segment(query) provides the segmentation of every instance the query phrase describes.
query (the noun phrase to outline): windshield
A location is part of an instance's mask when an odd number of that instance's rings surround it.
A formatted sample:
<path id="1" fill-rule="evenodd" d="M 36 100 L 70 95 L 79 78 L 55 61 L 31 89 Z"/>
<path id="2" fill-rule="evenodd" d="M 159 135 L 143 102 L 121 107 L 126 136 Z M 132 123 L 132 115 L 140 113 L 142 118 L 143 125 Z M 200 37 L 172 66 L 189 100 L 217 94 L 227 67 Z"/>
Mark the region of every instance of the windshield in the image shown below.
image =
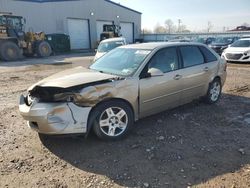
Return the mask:
<path id="1" fill-rule="evenodd" d="M 228 37 L 224 37 L 226 38 L 216 38 L 215 41 L 211 42 L 214 43 L 232 43 L 233 41 L 233 39 Z"/>
<path id="2" fill-rule="evenodd" d="M 19 31 L 22 30 L 22 23 L 21 19 L 22 21 L 21 17 L 12 17 L 0 16 L 0 25 L 5 25 L 7 24 L 8 26 L 13 28 Z"/>
<path id="3" fill-rule="evenodd" d="M 237 41 L 230 46 L 232 47 L 250 47 L 250 40 L 239 40 Z"/>
<path id="4" fill-rule="evenodd" d="M 90 69 L 96 70 L 98 71 L 121 76 L 127 76 L 131 75 L 136 71 L 147 56 L 151 51 L 149 50 L 134 49 L 124 48 L 116 48 L 101 58 L 97 60 L 94 64 L 90 66 Z"/>
<path id="5" fill-rule="evenodd" d="M 123 41 L 114 41 L 110 42 L 104 42 L 99 44 L 97 51 L 100 52 L 106 52 L 111 51 L 111 50 L 124 44 Z"/>
<path id="6" fill-rule="evenodd" d="M 6 18 L 2 16 L 0 16 L 0 25 L 5 25 L 6 23 Z"/>

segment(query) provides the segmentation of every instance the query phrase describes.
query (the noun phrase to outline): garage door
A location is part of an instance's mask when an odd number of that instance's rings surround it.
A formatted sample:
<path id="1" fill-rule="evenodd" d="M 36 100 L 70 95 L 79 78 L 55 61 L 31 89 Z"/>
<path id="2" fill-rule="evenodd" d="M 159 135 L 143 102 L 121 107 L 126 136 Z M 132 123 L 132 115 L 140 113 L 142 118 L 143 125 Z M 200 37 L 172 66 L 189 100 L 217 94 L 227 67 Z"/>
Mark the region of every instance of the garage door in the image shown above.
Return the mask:
<path id="1" fill-rule="evenodd" d="M 112 25 L 112 21 L 97 21 L 97 41 L 100 41 L 100 35 L 103 31 L 103 25 L 107 24 Z"/>
<path id="2" fill-rule="evenodd" d="M 89 39 L 89 27 L 88 20 L 76 19 L 68 19 L 68 30 L 70 38 L 71 49 L 88 49 L 90 48 Z"/>
<path id="3" fill-rule="evenodd" d="M 125 37 L 128 43 L 133 43 L 134 39 L 133 38 L 133 23 L 125 23 L 121 22 L 120 24 L 121 28 L 121 33 L 123 37 Z"/>

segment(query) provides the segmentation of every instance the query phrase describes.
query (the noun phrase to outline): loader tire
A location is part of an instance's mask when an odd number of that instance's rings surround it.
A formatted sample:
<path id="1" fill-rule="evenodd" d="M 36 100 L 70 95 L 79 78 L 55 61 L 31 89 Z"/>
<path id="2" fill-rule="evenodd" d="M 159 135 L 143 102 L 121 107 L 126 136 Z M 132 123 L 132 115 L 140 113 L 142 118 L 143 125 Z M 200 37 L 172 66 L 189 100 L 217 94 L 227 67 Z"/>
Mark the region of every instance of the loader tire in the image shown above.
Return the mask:
<path id="1" fill-rule="evenodd" d="M 38 43 L 36 51 L 38 57 L 47 57 L 51 55 L 52 51 L 51 47 L 48 42 L 44 41 L 42 41 Z"/>
<path id="2" fill-rule="evenodd" d="M 4 60 L 5 61 L 14 61 L 19 59 L 20 57 L 21 59 L 21 51 L 20 49 L 14 42 L 10 41 L 4 41 L 0 46 L 0 59 Z"/>

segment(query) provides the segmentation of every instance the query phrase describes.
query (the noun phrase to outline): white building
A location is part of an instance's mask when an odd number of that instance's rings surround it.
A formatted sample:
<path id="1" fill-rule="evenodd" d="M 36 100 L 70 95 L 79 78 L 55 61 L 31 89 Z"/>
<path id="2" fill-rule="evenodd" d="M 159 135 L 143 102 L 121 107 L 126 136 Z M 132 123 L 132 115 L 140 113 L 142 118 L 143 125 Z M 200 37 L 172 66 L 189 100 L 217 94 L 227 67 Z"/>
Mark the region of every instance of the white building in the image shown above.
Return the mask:
<path id="1" fill-rule="evenodd" d="M 121 34 L 126 38 L 129 43 L 133 43 L 135 39 L 140 38 L 141 24 L 141 13 L 139 12 L 108 0 L 0 0 L 0 12 L 8 12 L 19 16 L 23 16 L 26 20 L 25 30 L 27 31 L 31 30 L 35 32 L 38 31 L 43 31 L 47 34 L 56 33 L 64 33 L 70 35 L 71 45 L 72 49 L 92 49 L 96 47 L 96 45 L 100 38 L 100 34 L 103 29 L 103 24 L 111 24 L 113 23 L 121 26 Z"/>

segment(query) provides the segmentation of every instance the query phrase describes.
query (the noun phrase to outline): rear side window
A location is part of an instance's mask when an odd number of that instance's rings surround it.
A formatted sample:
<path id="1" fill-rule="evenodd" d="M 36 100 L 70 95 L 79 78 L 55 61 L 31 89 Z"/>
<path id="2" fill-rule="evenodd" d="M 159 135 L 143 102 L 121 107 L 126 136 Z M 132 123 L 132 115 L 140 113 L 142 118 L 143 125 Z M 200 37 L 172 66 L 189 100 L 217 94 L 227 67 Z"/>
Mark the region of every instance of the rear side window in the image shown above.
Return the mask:
<path id="1" fill-rule="evenodd" d="M 198 47 L 194 46 L 181 46 L 180 48 L 181 56 L 182 54 L 183 64 L 184 68 L 189 67 L 196 65 L 203 64 L 204 62 L 204 58 L 201 52 Z"/>
<path id="2" fill-rule="evenodd" d="M 199 47 L 203 54 L 205 58 L 206 63 L 213 62 L 213 61 L 217 61 L 217 60 L 216 56 L 205 47 L 201 46 L 199 46 Z"/>

